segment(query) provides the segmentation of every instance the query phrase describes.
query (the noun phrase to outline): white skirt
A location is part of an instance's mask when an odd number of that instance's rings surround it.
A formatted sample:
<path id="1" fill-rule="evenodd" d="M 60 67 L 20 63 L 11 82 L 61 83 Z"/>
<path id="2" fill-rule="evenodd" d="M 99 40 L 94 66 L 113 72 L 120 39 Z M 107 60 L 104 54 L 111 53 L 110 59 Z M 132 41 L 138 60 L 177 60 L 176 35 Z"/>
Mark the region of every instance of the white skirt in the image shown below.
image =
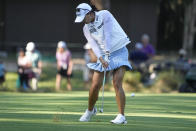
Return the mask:
<path id="1" fill-rule="evenodd" d="M 106 70 L 107 71 L 109 71 L 117 69 L 123 66 L 125 66 L 127 70 L 131 70 L 132 68 L 128 60 L 128 51 L 126 47 L 124 47 L 120 49 L 111 53 L 110 56 L 110 60 L 109 65 Z M 105 70 L 100 61 L 101 60 L 97 60 L 97 63 L 91 63 L 87 64 L 88 68 L 92 69 L 93 70 L 100 71 L 98 72 L 103 72 Z"/>

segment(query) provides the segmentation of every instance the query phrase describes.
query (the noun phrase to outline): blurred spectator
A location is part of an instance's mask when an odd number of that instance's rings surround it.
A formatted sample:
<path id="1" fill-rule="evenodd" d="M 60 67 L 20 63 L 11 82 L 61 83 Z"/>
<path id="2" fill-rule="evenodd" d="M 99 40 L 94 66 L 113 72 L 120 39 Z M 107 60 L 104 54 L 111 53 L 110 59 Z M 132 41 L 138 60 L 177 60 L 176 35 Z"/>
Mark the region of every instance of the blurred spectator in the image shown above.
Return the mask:
<path id="1" fill-rule="evenodd" d="M 38 84 L 38 80 L 41 74 L 42 70 L 42 64 L 41 55 L 39 51 L 35 49 L 35 43 L 33 42 L 29 42 L 28 44 L 27 42 L 26 51 L 26 55 L 28 62 L 30 62 L 31 63 L 32 73 L 29 74 L 29 78 L 32 78 L 32 90 L 35 91 L 37 90 Z"/>
<path id="2" fill-rule="evenodd" d="M 186 58 L 187 53 L 186 50 L 182 49 L 180 49 L 178 53 L 179 55 L 179 56 L 175 64 L 175 69 L 181 71 L 182 73 L 186 73 L 190 68 L 191 67 L 191 63 L 187 57 Z"/>
<path id="3" fill-rule="evenodd" d="M 31 71 L 32 72 L 30 68 L 30 63 L 28 63 L 27 56 L 26 58 L 25 53 L 23 49 L 21 49 L 23 48 L 19 49 L 19 54 L 17 62 L 18 66 L 19 81 L 20 89 L 21 91 L 26 90 L 30 87 L 29 84 L 29 80 L 28 75 Z"/>
<path id="4" fill-rule="evenodd" d="M 186 57 L 187 53 L 185 49 L 180 49 L 178 53 L 179 55 L 178 60 L 176 61 L 188 62 L 188 59 Z"/>
<path id="5" fill-rule="evenodd" d="M 59 91 L 60 90 L 61 82 L 62 77 L 66 77 L 67 79 L 67 88 L 70 92 L 72 89 L 71 83 L 71 79 L 73 64 L 71 56 L 71 52 L 67 49 L 66 43 L 62 41 L 61 41 L 59 42 L 58 42 L 56 55 L 57 63 L 57 67 L 56 84 L 56 91 Z"/>
<path id="6" fill-rule="evenodd" d="M 89 79 L 92 78 L 93 71 L 88 68 L 87 65 L 89 63 L 93 61 L 95 61 L 96 63 L 96 61 L 93 54 L 91 53 L 93 53 L 89 43 L 88 43 L 84 46 L 85 52 L 84 56 L 85 62 L 85 67 L 83 71 L 83 77 L 85 84 L 89 84 L 87 83 L 91 80 Z"/>
<path id="7" fill-rule="evenodd" d="M 89 48 L 88 53 L 90 57 L 90 62 L 93 63 L 97 62 L 97 58 L 92 49 L 90 49 Z"/>
<path id="8" fill-rule="evenodd" d="M 84 57 L 85 61 L 85 67 L 83 71 L 83 78 L 85 83 L 88 83 L 89 81 L 89 75 L 90 71 L 86 64 L 88 64 L 89 63 L 91 58 L 90 59 L 90 55 L 89 50 L 91 49 L 90 44 L 87 43 L 84 47 L 85 51 Z"/>
<path id="9" fill-rule="evenodd" d="M 149 85 L 153 82 L 152 78 L 153 80 L 156 76 L 155 72 L 154 71 L 150 71 L 150 69 L 154 67 L 154 65 L 149 63 L 149 55 L 147 53 L 148 49 L 147 51 L 143 51 L 146 50 L 143 48 L 145 48 L 143 44 L 141 43 L 136 43 L 135 48 L 135 50 L 130 52 L 129 59 L 132 63 L 133 69 L 141 73 L 141 82 L 145 85 Z"/>
<path id="10" fill-rule="evenodd" d="M 6 72 L 5 67 L 2 61 L 0 59 L 0 87 L 2 87 L 4 82 L 5 82 L 5 74 Z"/>
<path id="11" fill-rule="evenodd" d="M 148 57 L 151 58 L 155 55 L 155 51 L 154 47 L 150 44 L 150 38 L 147 34 L 143 34 L 145 35 L 142 35 L 141 41 L 143 45 L 143 47 L 142 51 L 147 54 Z"/>
<path id="12" fill-rule="evenodd" d="M 131 60 L 133 64 L 138 65 L 142 63 L 143 62 L 147 61 L 148 59 L 148 58 L 147 54 L 142 51 L 143 47 L 144 46 L 140 43 L 136 43 L 135 48 L 135 50 L 130 52 L 129 59 Z"/>

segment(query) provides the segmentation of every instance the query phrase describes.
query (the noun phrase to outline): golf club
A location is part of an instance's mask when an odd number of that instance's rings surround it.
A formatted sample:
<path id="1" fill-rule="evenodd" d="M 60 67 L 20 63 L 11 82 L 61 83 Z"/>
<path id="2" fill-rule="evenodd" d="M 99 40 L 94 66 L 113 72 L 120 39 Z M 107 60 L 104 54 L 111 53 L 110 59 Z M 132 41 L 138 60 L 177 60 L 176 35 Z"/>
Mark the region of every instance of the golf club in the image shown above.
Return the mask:
<path id="1" fill-rule="evenodd" d="M 99 108 L 100 113 L 103 113 L 103 109 L 104 99 L 104 91 L 105 81 L 106 77 L 105 79 L 106 75 L 106 70 L 104 70 L 104 75 L 102 87 L 102 104 L 101 108 Z"/>

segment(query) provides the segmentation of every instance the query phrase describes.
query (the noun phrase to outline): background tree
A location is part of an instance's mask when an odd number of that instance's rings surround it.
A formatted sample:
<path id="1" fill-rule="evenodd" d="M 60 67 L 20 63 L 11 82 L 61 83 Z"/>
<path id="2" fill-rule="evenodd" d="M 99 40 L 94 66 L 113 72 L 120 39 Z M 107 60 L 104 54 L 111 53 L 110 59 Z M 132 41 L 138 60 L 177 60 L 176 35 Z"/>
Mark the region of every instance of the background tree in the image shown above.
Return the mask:
<path id="1" fill-rule="evenodd" d="M 195 15 L 196 5 L 196 0 L 160 0 L 159 14 L 158 31 L 158 40 L 157 44 L 158 50 L 168 51 L 169 50 L 175 50 L 175 51 L 181 48 L 183 48 L 187 50 L 191 55 L 192 50 L 194 49 L 193 45 L 194 41 L 194 35 L 195 33 L 194 24 L 196 13 Z"/>
<path id="2" fill-rule="evenodd" d="M 110 0 L 90 0 L 90 3 L 95 6 L 97 10 L 110 9 Z"/>
<path id="3" fill-rule="evenodd" d="M 159 10 L 158 29 L 158 39 L 157 46 L 158 50 L 165 51 L 172 50 L 176 50 L 182 47 L 183 35 L 184 17 L 184 6 L 180 0 L 161 0 L 160 3 Z"/>
<path id="4" fill-rule="evenodd" d="M 184 26 L 184 35 L 183 48 L 186 49 L 189 55 L 192 56 L 194 47 L 195 34 L 196 30 L 196 24 L 195 26 L 196 22 L 196 0 L 191 0 L 190 2 L 190 0 L 186 3 L 185 8 L 186 6 L 185 11 Z"/>

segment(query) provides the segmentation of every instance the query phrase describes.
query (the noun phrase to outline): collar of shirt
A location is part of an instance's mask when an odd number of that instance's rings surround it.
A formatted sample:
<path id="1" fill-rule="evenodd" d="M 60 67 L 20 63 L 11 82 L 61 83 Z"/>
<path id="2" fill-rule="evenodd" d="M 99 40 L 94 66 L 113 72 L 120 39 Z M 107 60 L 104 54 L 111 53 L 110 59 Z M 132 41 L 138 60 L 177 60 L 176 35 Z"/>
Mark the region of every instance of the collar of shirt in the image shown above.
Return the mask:
<path id="1" fill-rule="evenodd" d="M 97 12 L 95 12 L 95 20 L 89 24 L 92 26 L 95 25 L 99 22 L 99 15 L 98 17 Z"/>

